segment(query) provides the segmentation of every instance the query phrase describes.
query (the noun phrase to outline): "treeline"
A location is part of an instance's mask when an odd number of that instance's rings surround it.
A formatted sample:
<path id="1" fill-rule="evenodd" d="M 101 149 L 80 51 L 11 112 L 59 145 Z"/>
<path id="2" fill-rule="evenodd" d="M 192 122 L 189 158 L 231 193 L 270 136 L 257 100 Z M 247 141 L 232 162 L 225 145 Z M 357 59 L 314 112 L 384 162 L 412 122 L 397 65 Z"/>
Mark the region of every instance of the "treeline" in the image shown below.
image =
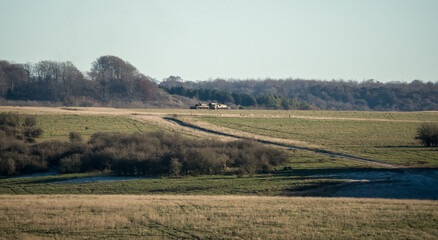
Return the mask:
<path id="1" fill-rule="evenodd" d="M 0 97 L 8 100 L 41 101 L 58 102 L 68 106 L 73 105 L 77 106 L 110 105 L 115 102 L 125 102 L 127 103 L 135 101 L 143 102 L 158 101 L 164 101 L 163 94 L 153 79 L 142 74 L 132 65 L 128 62 L 114 56 L 102 56 L 92 63 L 90 71 L 85 75 L 80 71 L 70 62 L 41 61 L 35 64 L 15 64 L 4 61 L 0 61 Z"/>
<path id="2" fill-rule="evenodd" d="M 129 134 L 115 133 L 96 133 L 85 143 L 79 133 L 69 133 L 70 142 L 52 141 L 46 141 L 39 143 L 28 142 L 28 137 L 37 137 L 41 134 L 41 130 L 36 135 L 32 134 L 26 135 L 28 129 L 34 129 L 28 132 L 35 132 L 34 118 L 20 115 L 1 113 L 0 118 L 0 175 L 7 176 L 45 171 L 51 168 L 59 169 L 60 173 L 75 172 L 104 171 L 111 171 L 117 174 L 124 175 L 171 176 L 210 174 L 218 174 L 226 171 L 238 174 L 252 174 L 272 171 L 274 167 L 287 162 L 288 158 L 284 152 L 274 148 L 266 147 L 259 143 L 246 140 L 235 141 L 226 143 L 213 140 L 206 141 L 186 138 L 178 135 L 161 132 Z"/>
<path id="3" fill-rule="evenodd" d="M 384 83 L 372 80 L 360 82 L 339 80 L 335 81 L 304 80 L 300 79 L 230 80 L 217 79 L 212 81 L 184 81 L 180 78 L 172 76 L 161 82 L 159 87 L 153 79 L 141 73 L 130 63 L 114 56 L 102 56 L 92 63 L 90 71 L 84 74 L 80 71 L 70 62 L 41 61 L 35 64 L 16 64 L 5 61 L 0 61 L 0 103 L 10 101 L 31 101 L 59 103 L 68 106 L 104 106 L 125 107 L 147 105 L 158 107 L 187 107 L 197 99 L 204 101 L 217 101 L 238 106 L 277 109 L 306 109 L 310 106 L 327 110 L 374 110 L 405 111 L 438 110 L 438 82 L 429 82 L 425 83 L 418 80 L 407 83 L 394 82 Z M 189 98 L 177 99 L 161 89 L 166 89 L 169 93 L 184 96 Z"/>
<path id="4" fill-rule="evenodd" d="M 218 79 L 211 81 L 203 81 L 199 82 L 185 81 L 178 77 L 170 77 L 159 85 L 168 88 L 182 87 L 186 89 L 205 89 L 222 91 L 232 93 L 244 94 L 256 97 L 265 95 L 270 96 L 281 96 L 291 99 L 296 99 L 301 102 L 305 102 L 310 105 L 321 109 L 332 110 L 368 110 L 411 111 L 438 110 L 438 82 L 433 83 L 429 82 L 425 83 L 418 80 L 407 83 L 394 82 L 386 83 L 370 80 L 361 82 L 349 81 L 327 81 L 292 79 L 286 79 L 274 80 L 270 79 L 260 80 L 228 80 Z"/>
<path id="5" fill-rule="evenodd" d="M 269 109 L 281 109 L 288 110 L 292 109 L 299 110 L 307 110 L 311 108 L 309 105 L 304 102 L 301 102 L 295 99 L 288 98 L 281 95 L 268 95 L 252 96 L 248 94 L 238 93 L 234 93 L 222 91 L 215 89 L 191 89 L 185 88 L 181 86 L 173 87 L 165 87 L 165 84 L 160 85 L 164 90 L 170 94 L 183 96 L 191 98 L 195 98 L 204 101 L 215 101 L 231 105 L 236 105 L 240 107 L 259 107 Z"/>

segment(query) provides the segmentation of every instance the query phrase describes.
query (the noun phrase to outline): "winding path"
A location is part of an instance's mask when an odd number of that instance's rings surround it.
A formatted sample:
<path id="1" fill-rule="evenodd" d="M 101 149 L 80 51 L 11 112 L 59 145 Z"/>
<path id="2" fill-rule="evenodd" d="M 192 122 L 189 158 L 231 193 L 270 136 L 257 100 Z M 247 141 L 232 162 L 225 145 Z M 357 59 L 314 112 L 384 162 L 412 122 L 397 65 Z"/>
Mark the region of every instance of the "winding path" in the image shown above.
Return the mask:
<path id="1" fill-rule="evenodd" d="M 212 134 L 240 139 L 254 140 L 261 143 L 271 145 L 289 148 L 290 149 L 295 149 L 314 152 L 320 154 L 338 157 L 341 158 L 348 159 L 378 166 L 388 168 L 400 168 L 401 166 L 396 164 L 379 162 L 379 161 L 368 159 L 346 154 L 338 153 L 330 151 L 310 148 L 297 146 L 265 140 L 255 139 L 226 133 L 208 129 L 193 125 L 174 118 L 166 117 L 164 119 L 171 122 L 175 123 L 181 126 Z"/>

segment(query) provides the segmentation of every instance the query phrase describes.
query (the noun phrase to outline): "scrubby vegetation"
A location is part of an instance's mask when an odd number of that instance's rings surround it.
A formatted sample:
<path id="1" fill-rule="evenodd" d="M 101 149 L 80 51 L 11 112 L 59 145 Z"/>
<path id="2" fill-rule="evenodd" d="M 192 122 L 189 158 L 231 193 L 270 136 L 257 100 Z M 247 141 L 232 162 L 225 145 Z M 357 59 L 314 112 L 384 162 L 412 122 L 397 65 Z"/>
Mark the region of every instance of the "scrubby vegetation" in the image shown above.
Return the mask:
<path id="1" fill-rule="evenodd" d="M 287 157 L 282 151 L 264 146 L 258 143 L 250 141 L 238 141 L 226 143 L 212 140 L 208 141 L 189 139 L 179 135 L 160 132 L 130 134 L 126 133 L 105 133 L 101 132 L 93 134 L 88 142 L 84 142 L 80 134 L 74 131 L 69 134 L 70 142 L 54 141 L 46 141 L 32 144 L 34 138 L 41 135 L 42 129 L 34 127 L 35 121 L 32 117 L 8 113 L 1 113 L 0 144 L 0 175 L 11 175 L 29 173 L 57 168 L 61 173 L 99 171 L 110 171 L 123 175 L 169 175 L 176 176 L 185 175 L 216 174 L 229 171 L 239 174 L 252 174 L 271 171 L 274 167 L 287 161 Z"/>
<path id="2" fill-rule="evenodd" d="M 438 146 L 438 124 L 428 123 L 423 123 L 417 130 L 417 134 L 415 138 L 420 141 L 423 145 L 429 147 L 434 146 Z"/>
<path id="3" fill-rule="evenodd" d="M 77 141 L 78 136 L 74 137 L 75 141 L 71 141 L 69 149 L 59 156 L 60 172 L 80 172 L 110 170 L 121 175 L 168 175 L 177 176 L 184 175 L 217 174 L 229 170 L 234 171 L 239 174 L 251 174 L 271 171 L 273 167 L 286 162 L 287 158 L 282 151 L 271 148 L 265 147 L 255 142 L 247 141 L 238 141 L 227 143 L 215 141 L 201 141 L 187 138 L 177 135 L 160 132 L 155 132 L 144 134 L 98 133 L 93 135 L 88 143 L 81 143 Z"/>
<path id="4" fill-rule="evenodd" d="M 34 117 L 30 116 L 24 116 L 12 113 L 0 113 L 0 175 L 12 175 L 18 173 L 26 173 L 46 169 L 46 163 L 32 154 L 31 155 L 30 143 L 34 142 L 36 138 L 40 136 L 43 132 L 41 128 L 36 127 L 36 121 Z"/>

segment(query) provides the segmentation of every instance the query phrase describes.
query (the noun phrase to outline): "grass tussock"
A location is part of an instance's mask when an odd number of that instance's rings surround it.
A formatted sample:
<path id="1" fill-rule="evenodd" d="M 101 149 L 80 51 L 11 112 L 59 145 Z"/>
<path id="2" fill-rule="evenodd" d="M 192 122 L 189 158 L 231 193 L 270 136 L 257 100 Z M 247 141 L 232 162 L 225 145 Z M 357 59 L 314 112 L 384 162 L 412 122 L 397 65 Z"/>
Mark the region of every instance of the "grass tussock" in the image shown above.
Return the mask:
<path id="1" fill-rule="evenodd" d="M 45 195 L 17 196 L 1 195 L 0 199 L 2 203 L 0 207 L 0 238 L 73 238 L 142 239 L 146 238 L 159 239 L 204 239 L 208 238 L 271 239 L 436 239 L 438 235 L 437 201 L 362 199 L 293 198 L 275 197 L 211 196 L 171 196 L 103 195 Z"/>

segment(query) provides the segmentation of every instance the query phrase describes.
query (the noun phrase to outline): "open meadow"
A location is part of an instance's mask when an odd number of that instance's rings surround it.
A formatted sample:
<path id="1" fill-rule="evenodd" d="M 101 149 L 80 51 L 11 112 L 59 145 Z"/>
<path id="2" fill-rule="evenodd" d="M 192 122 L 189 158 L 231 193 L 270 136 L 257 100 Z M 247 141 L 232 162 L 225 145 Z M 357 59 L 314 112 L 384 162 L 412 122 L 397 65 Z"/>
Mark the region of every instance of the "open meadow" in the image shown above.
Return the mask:
<path id="1" fill-rule="evenodd" d="M 338 239 L 436 239 L 438 235 L 438 188 L 438 148 L 425 148 L 414 139 L 417 127 L 423 122 L 438 122 L 438 112 L 364 112 L 233 110 L 229 111 L 87 108 L 0 107 L 0 111 L 34 115 L 38 124 L 44 131 L 37 143 L 55 140 L 69 141 L 69 132 L 79 132 L 87 142 L 92 134 L 99 132 L 141 133 L 159 131 L 177 133 L 194 139 L 230 141 L 240 138 L 255 139 L 268 143 L 281 143 L 286 146 L 273 146 L 285 152 L 288 161 L 270 172 L 250 175 L 237 175 L 231 172 L 213 175 L 201 175 L 177 177 L 167 176 L 118 176 L 109 171 L 62 174 L 56 174 L 55 168 L 46 173 L 0 179 L 0 238 L 15 239 L 54 238 L 105 238 L 109 239 L 174 238 L 188 239 L 221 238 L 319 239 L 323 238 Z M 315 151 L 324 150 L 371 160 L 366 161 Z M 186 126 L 167 120 L 166 117 L 181 120 Z M 329 198 L 304 198 L 296 196 L 333 197 Z M 308 149 L 304 150 L 285 147 L 290 145 Z"/>
<path id="2" fill-rule="evenodd" d="M 198 120 L 233 129 L 249 132 L 276 138 L 299 140 L 314 145 L 318 145 L 318 148 L 352 155 L 383 162 L 394 163 L 406 166 L 425 167 L 438 167 L 438 156 L 436 148 L 423 147 L 415 138 L 417 129 L 421 124 L 420 122 L 398 121 L 354 120 L 344 120 L 298 119 L 240 118 L 211 118 L 203 117 Z M 436 122 L 438 123 L 438 114 Z"/>
<path id="3" fill-rule="evenodd" d="M 236 196 L 186 196 L 164 195 L 160 196 L 134 195 L 0 195 L 0 238 L 17 239 L 42 239 L 51 238 L 74 239 L 241 239 L 435 239 L 438 235 L 438 205 L 437 201 L 328 198 L 303 198 Z"/>

